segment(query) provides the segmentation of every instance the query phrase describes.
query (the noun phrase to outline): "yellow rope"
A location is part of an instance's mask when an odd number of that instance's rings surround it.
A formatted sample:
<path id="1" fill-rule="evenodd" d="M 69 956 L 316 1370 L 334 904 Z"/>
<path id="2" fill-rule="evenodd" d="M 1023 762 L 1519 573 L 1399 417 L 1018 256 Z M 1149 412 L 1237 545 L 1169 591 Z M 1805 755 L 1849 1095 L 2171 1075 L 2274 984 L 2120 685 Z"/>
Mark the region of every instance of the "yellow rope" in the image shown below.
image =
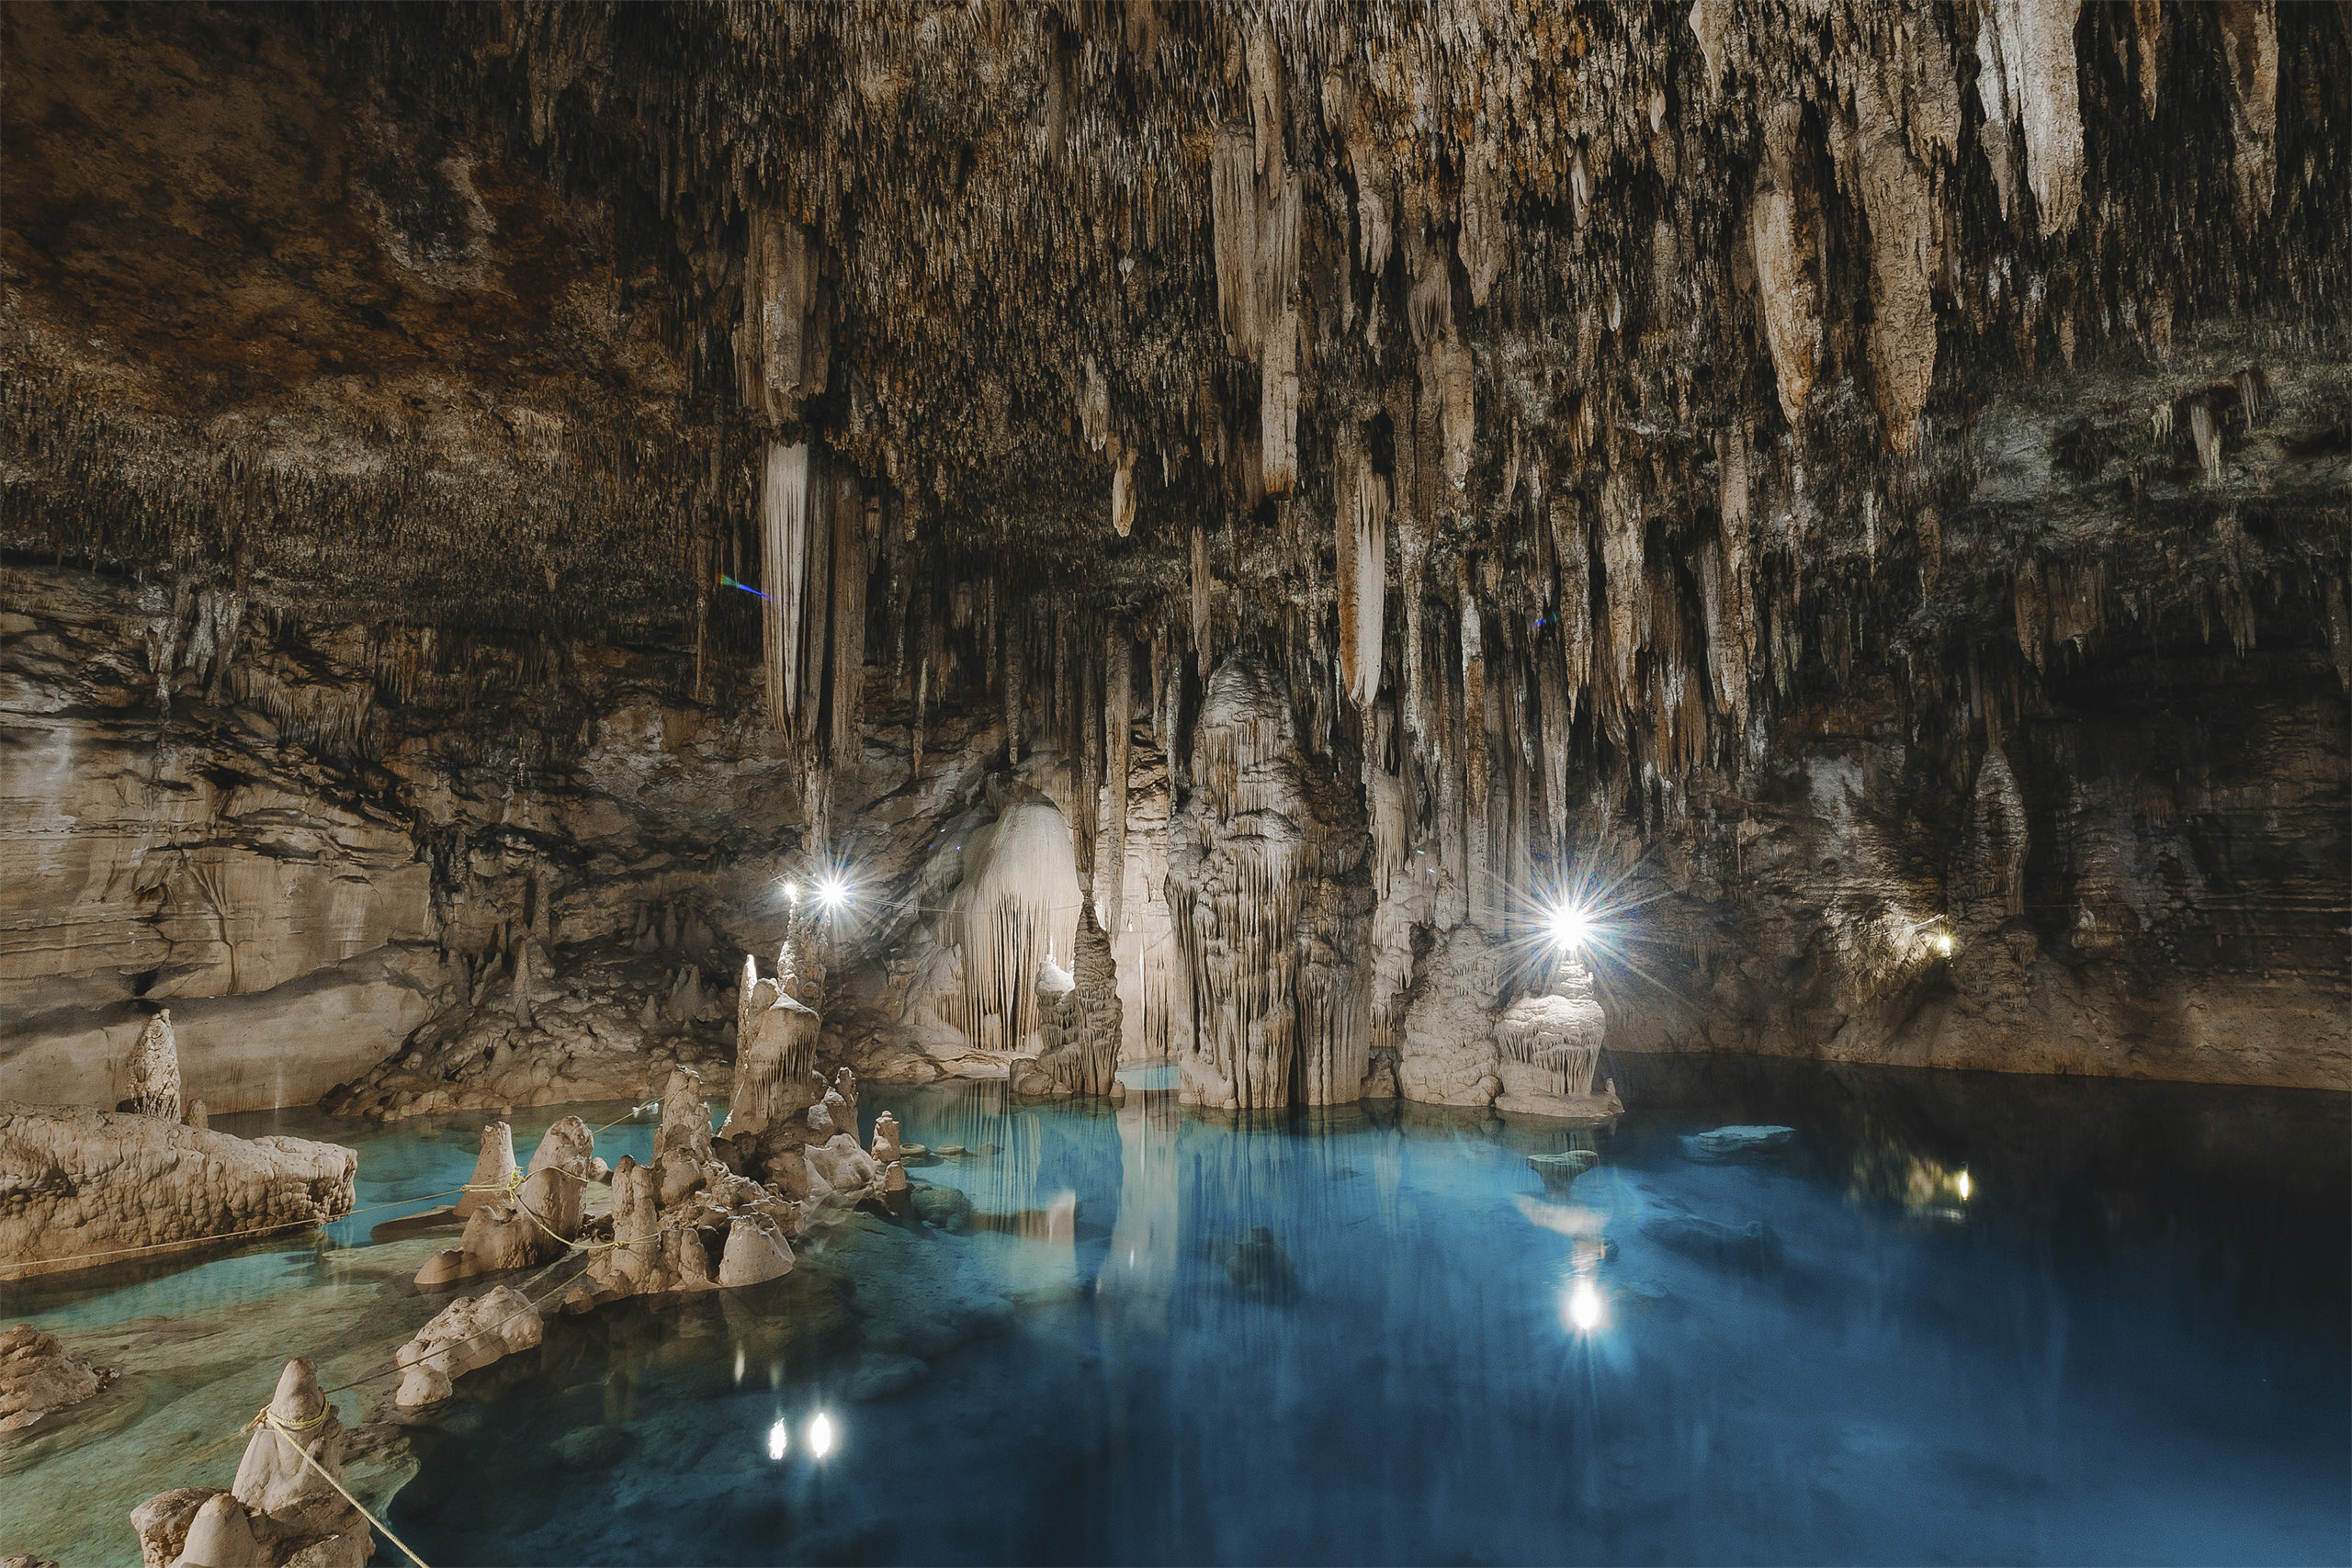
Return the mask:
<path id="1" fill-rule="evenodd" d="M 294 1429 L 266 1409 L 262 1414 L 268 1425 L 288 1442 L 303 1463 L 325 1481 L 418 1568 L 428 1568 L 427 1564 L 379 1519 L 373 1515 L 348 1492 L 338 1480 L 315 1460 L 304 1447 L 291 1437 Z"/>

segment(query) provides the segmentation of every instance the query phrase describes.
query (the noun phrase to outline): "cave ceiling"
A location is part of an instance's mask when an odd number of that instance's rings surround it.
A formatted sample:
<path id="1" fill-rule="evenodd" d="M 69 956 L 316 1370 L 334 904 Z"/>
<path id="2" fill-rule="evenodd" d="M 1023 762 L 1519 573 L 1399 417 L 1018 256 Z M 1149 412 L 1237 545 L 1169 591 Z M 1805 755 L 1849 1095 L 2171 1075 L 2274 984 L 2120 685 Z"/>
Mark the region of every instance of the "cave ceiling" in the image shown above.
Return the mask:
<path id="1" fill-rule="evenodd" d="M 1044 592 L 1182 637 L 1204 566 L 1227 634 L 1315 641 L 1334 601 L 1334 516 L 1375 479 L 1396 500 L 1388 568 L 1410 598 L 1470 585 L 1527 625 L 1552 615 L 1566 557 L 1584 552 L 1606 616 L 1627 550 L 1698 600 L 1724 570 L 1920 659 L 2026 622 L 2097 576 L 2098 600 L 2183 624 L 2275 613 L 2311 637 L 2340 606 L 2346 513 L 2347 11 L 2342 6 L 1952 4 L 1179 6 L 1071 4 L 7 7 L 0 247 L 0 549 L 127 572 L 224 581 L 289 615 L 718 645 L 750 658 L 752 608 L 713 590 L 719 572 L 755 577 L 760 454 L 768 442 L 811 442 L 878 501 L 877 615 L 907 583 L 984 582 L 1010 597 Z"/>

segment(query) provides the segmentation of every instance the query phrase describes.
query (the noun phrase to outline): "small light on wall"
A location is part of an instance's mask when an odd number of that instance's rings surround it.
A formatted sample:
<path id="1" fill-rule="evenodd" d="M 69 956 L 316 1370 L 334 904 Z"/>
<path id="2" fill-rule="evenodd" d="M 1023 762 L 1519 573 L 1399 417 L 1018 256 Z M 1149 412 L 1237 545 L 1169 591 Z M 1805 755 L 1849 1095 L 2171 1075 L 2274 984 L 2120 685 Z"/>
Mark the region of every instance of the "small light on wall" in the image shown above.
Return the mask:
<path id="1" fill-rule="evenodd" d="M 808 1445 L 813 1454 L 820 1459 L 826 1456 L 833 1446 L 833 1430 L 828 1416 L 820 1413 L 811 1422 L 808 1436 Z"/>
<path id="2" fill-rule="evenodd" d="M 778 1420 L 771 1427 L 767 1435 L 767 1453 L 771 1461 L 781 1461 L 785 1456 L 788 1444 L 788 1429 L 786 1421 Z"/>

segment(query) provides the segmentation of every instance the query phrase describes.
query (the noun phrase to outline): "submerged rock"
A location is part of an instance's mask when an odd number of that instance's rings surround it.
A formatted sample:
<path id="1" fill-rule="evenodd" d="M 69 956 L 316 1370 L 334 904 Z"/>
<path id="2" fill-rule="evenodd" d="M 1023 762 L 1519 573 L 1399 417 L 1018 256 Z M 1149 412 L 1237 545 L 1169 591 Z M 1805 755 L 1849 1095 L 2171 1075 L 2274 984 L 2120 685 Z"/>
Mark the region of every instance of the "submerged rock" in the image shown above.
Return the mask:
<path id="1" fill-rule="evenodd" d="M 1221 1266 L 1236 1288 L 1249 1294 L 1272 1299 L 1285 1299 L 1297 1289 L 1295 1269 L 1267 1226 L 1254 1227 L 1249 1236 L 1238 1242 L 1219 1242 L 1211 1248 L 1211 1258 Z"/>
<path id="2" fill-rule="evenodd" d="M 0 1435 L 28 1427 L 48 1415 L 65 1409 L 93 1396 L 116 1378 L 109 1369 L 94 1367 L 70 1355 L 56 1337 L 25 1324 L 0 1334 Z"/>
<path id="3" fill-rule="evenodd" d="M 1794 1139 L 1794 1129 L 1783 1125 L 1736 1124 L 1721 1127 L 1682 1139 L 1685 1156 L 1701 1163 L 1728 1163 L 1755 1158 L 1787 1146 Z"/>
<path id="4" fill-rule="evenodd" d="M 1708 1218 L 1676 1203 L 1646 1214 L 1640 1225 L 1642 1235 L 1664 1247 L 1702 1262 L 1741 1272 L 1764 1274 L 1780 1267 L 1784 1254 L 1780 1235 L 1762 1222 L 1726 1223 Z"/>
<path id="5" fill-rule="evenodd" d="M 97 1266 L 130 1255 L 151 1256 L 205 1244 L 327 1223 L 353 1207 L 356 1154 L 339 1145 L 274 1135 L 249 1141 L 149 1116 L 0 1101 L 0 1189 L 12 1196 L 0 1209 L 0 1280 Z"/>
<path id="6" fill-rule="evenodd" d="M 539 1344 L 543 1334 L 542 1315 L 522 1294 L 502 1284 L 481 1296 L 454 1300 L 395 1353 L 395 1362 L 403 1374 L 394 1399 L 401 1407 L 416 1407 L 449 1397 L 455 1378 Z"/>
<path id="7" fill-rule="evenodd" d="M 1577 1178 L 1593 1168 L 1599 1162 L 1599 1155 L 1591 1150 L 1574 1149 L 1555 1153 L 1527 1156 L 1527 1165 L 1541 1178 L 1546 1194 L 1555 1198 L 1567 1198 Z"/>

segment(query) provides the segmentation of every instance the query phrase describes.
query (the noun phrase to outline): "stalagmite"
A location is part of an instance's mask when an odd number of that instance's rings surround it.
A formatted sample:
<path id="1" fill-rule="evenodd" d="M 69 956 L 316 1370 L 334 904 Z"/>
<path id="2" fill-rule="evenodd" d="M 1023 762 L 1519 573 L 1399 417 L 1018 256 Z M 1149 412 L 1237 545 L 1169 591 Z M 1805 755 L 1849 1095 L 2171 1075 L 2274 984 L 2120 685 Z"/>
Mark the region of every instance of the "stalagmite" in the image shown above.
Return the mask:
<path id="1" fill-rule="evenodd" d="M 732 1142 L 753 1139 L 798 1117 L 817 1096 L 810 1092 L 820 1022 L 818 1013 L 791 993 L 788 948 L 775 979 L 760 978 L 748 956 L 737 1016 L 743 1021 L 737 1048 L 737 1063 L 727 1117 L 720 1134 Z"/>
<path id="2" fill-rule="evenodd" d="M 169 1010 L 161 1010 L 146 1022 L 134 1046 L 128 1068 L 132 1093 L 127 1110 L 176 1123 L 183 1119 L 183 1088 L 176 1042 Z"/>
<path id="3" fill-rule="evenodd" d="M 1595 998 L 1590 972 L 1573 952 L 1560 957 L 1547 992 L 1522 998 L 1505 1010 L 1496 1027 L 1498 1074 L 1503 1089 L 1494 1103 L 1501 1111 L 1570 1118 L 1607 1118 L 1623 1111 L 1612 1084 L 1600 1077 L 1600 1067 L 1606 1030 L 1606 1016 Z"/>
<path id="4" fill-rule="evenodd" d="M 519 1170 L 514 1156 L 511 1125 L 505 1121 L 486 1123 L 481 1130 L 477 1160 L 469 1181 L 454 1207 L 454 1217 L 462 1221 L 505 1189 L 511 1173 Z"/>
<path id="5" fill-rule="evenodd" d="M 439 1285 L 479 1274 L 535 1266 L 563 1255 L 583 1219 L 583 1190 L 590 1179 L 594 1135 L 578 1116 L 567 1116 L 552 1123 L 541 1139 L 519 1187 L 509 1196 L 493 1196 L 470 1213 L 458 1247 L 435 1253 L 416 1273 L 415 1281 L 420 1288 Z"/>
<path id="6" fill-rule="evenodd" d="M 1271 668 L 1246 653 L 1227 659 L 1212 676 L 1196 728 L 1192 793 L 1170 835 L 1168 893 L 1191 1028 L 1179 1033 L 1180 1093 L 1190 1101 L 1230 1110 L 1352 1100 L 1362 1094 L 1369 1047 L 1368 999 L 1358 970 L 1363 913 L 1351 908 L 1340 880 L 1364 854 L 1364 823 L 1327 820 L 1336 792 L 1312 787 L 1288 704 Z"/>

